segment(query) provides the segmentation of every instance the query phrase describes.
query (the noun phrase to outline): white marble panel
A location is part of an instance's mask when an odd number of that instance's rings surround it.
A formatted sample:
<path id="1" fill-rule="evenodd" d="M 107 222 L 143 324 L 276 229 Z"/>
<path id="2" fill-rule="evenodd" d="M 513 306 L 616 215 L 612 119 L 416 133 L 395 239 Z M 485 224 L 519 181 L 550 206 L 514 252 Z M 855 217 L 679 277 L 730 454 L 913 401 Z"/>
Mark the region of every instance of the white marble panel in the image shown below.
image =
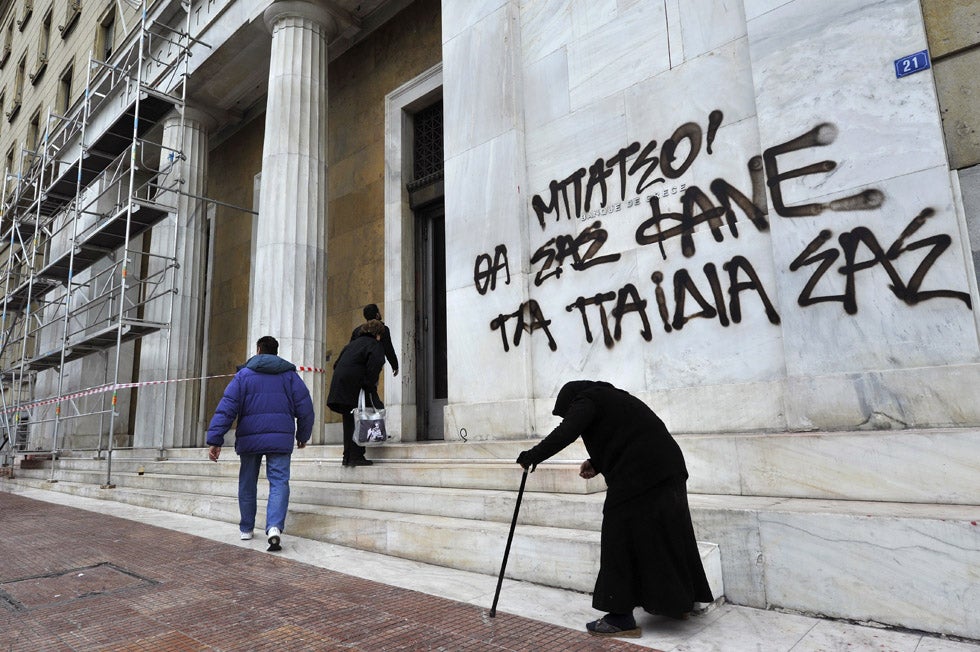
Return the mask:
<path id="1" fill-rule="evenodd" d="M 889 289 L 894 283 L 883 264 L 854 272 L 855 314 L 848 315 L 842 301 L 827 301 L 801 307 L 798 303 L 808 282 L 817 279 L 810 297 L 840 296 L 845 293 L 847 277 L 839 271 L 845 263 L 843 255 L 823 273 L 818 272 L 819 260 L 792 272 L 789 268 L 795 258 L 826 228 L 833 237 L 819 248 L 819 252 L 842 251 L 837 238 L 858 228 L 867 228 L 886 252 L 926 208 L 936 213 L 903 240 L 906 248 L 920 242 L 928 243 L 919 249 L 904 251 L 888 262 L 907 286 L 919 269 L 926 270 L 919 292 L 937 291 L 970 292 L 966 261 L 958 241 L 959 231 L 949 194 L 948 173 L 941 167 L 876 183 L 885 200 L 880 209 L 865 211 L 827 212 L 815 217 L 786 219 L 773 217 L 773 246 L 779 278 L 779 293 L 784 317 L 788 372 L 792 375 L 960 363 L 979 359 L 975 315 L 961 297 L 931 297 L 911 305 Z M 924 260 L 935 251 L 927 238 L 950 236 L 954 242 L 930 264 Z M 857 262 L 873 260 L 873 253 L 862 244 L 854 257 Z M 815 197 L 815 201 L 829 201 L 823 197 Z"/>
<path id="2" fill-rule="evenodd" d="M 524 111 L 526 128 L 532 130 L 568 114 L 570 109 L 567 58 L 565 48 L 560 48 L 526 66 L 524 77 Z"/>
<path id="3" fill-rule="evenodd" d="M 543 232 L 532 225 L 529 250 L 533 253 L 555 236 L 580 233 L 601 223 L 609 238 L 596 255 L 621 254 L 621 260 L 578 272 L 566 264 L 560 277 L 547 279 L 531 289 L 531 295 L 540 302 L 548 319 L 570 324 L 572 337 L 577 330 L 585 348 L 568 353 L 562 351 L 561 337 L 555 335 L 559 350 L 551 354 L 543 340 L 537 343 L 534 367 L 537 395 L 548 395 L 571 373 L 582 372 L 591 377 L 619 378 L 618 384 L 632 390 L 663 385 L 662 377 L 673 377 L 686 384 L 705 382 L 718 383 L 717 370 L 725 368 L 744 381 L 745 365 L 731 366 L 714 362 L 720 348 L 744 357 L 755 344 L 745 345 L 743 332 L 738 348 L 709 337 L 709 350 L 700 354 L 709 360 L 701 375 L 692 376 L 686 366 L 680 375 L 672 376 L 657 367 L 665 357 L 657 337 L 667 338 L 656 304 L 650 273 L 660 270 L 668 274 L 667 296 L 672 298 L 672 273 L 683 266 L 700 272 L 705 262 L 713 262 L 727 281 L 721 266 L 735 253 L 747 257 L 760 274 L 771 300 L 775 298 L 768 233 L 760 231 L 737 212 L 739 239 L 734 239 L 727 227 L 718 234 L 724 242 L 718 243 L 705 225 L 698 226 L 693 238 L 698 254 L 689 261 L 680 255 L 680 238 L 667 239 L 663 247 L 670 263 L 665 265 L 657 244 L 637 248 L 635 240 L 636 227 L 649 216 L 650 207 L 641 201 L 635 207 L 619 201 L 618 179 L 614 187 L 610 181 L 608 213 L 591 220 L 549 219 Z M 624 360 L 607 354 L 598 343 L 586 347 L 580 314 L 575 309 L 573 323 L 560 317 L 574 298 L 621 288 L 631 282 L 638 290 L 639 297 L 649 303 L 645 309 L 651 324 L 652 343 L 639 339 L 628 347 L 632 354 Z M 746 162 L 757 149 L 757 138 L 752 119 L 718 129 L 711 154 L 701 153 L 690 171 L 670 185 L 657 184 L 651 189 L 668 191 L 668 197 L 662 199 L 664 212 L 680 210 L 681 183 L 702 186 L 708 195 L 711 180 L 720 176 L 747 195 L 753 195 Z M 770 376 L 782 370 L 777 329 L 764 336 L 770 353 L 764 357 L 772 366 L 753 372 Z M 650 359 L 643 377 L 638 377 L 637 345 L 648 347 Z M 749 310 L 752 293 L 741 293 L 745 303 L 742 326 L 758 331 Z M 531 279 L 554 272 L 557 266 L 545 267 L 546 260 L 531 266 Z M 590 307 L 592 331 L 597 332 L 598 308 Z M 700 291 L 713 301 L 706 279 L 700 277 Z M 694 348 L 699 348 L 703 338 L 691 341 Z M 627 323 L 637 315 L 627 314 L 623 324 Z M 561 325 L 552 323 L 552 330 L 561 330 Z M 758 316 L 768 322 L 761 309 Z M 629 201 L 641 198 L 628 194 Z M 727 250 L 719 255 L 718 246 Z M 616 375 L 605 375 L 608 368 Z"/>
<path id="4" fill-rule="evenodd" d="M 658 412 L 673 433 L 747 432 L 765 430 L 779 430 L 785 427 L 784 403 L 786 390 L 783 381 L 775 380 L 770 382 L 740 383 L 722 385 L 706 384 L 675 387 L 659 393 L 664 397 L 661 401 L 648 401 L 651 405 L 656 404 Z M 667 378 L 666 382 L 685 382 L 681 379 Z M 663 383 L 665 379 L 658 377 L 656 382 Z"/>
<path id="5" fill-rule="evenodd" d="M 766 573 L 767 595 L 771 604 L 836 617 L 880 622 L 927 631 L 940 631 L 959 636 L 976 637 L 980 632 L 980 612 L 975 608 L 980 602 L 980 529 L 968 521 L 957 521 L 896 518 L 876 518 L 872 521 L 865 515 L 777 513 L 759 515 L 767 566 Z"/>
<path id="6" fill-rule="evenodd" d="M 625 145 L 626 121 L 623 95 L 614 95 L 584 109 L 578 110 L 526 132 L 526 152 L 528 167 L 528 198 L 540 193 L 545 203 L 550 199 L 549 184 L 552 180 L 564 180 L 580 168 L 589 166 L 599 157 L 613 156 Z M 529 221 L 535 222 L 534 211 L 528 206 Z M 564 207 L 561 217 L 564 221 Z"/>
<path id="7" fill-rule="evenodd" d="M 833 143 L 778 157 L 781 171 L 794 169 L 796 160 L 837 162 L 834 172 L 807 175 L 780 183 L 788 205 L 814 194 L 822 195 L 875 184 L 880 180 L 946 164 L 940 117 L 931 75 L 916 75 L 896 80 L 893 63 L 894 59 L 927 47 L 918 1 L 914 0 L 884 0 L 870 3 L 863 0 L 840 0 L 831 4 L 797 0 L 750 21 L 748 31 L 762 143 L 768 148 L 791 140 L 826 122 L 837 129 Z"/>
<path id="8" fill-rule="evenodd" d="M 450 441 L 460 441 L 464 429 L 468 441 L 481 441 L 495 439 L 524 439 L 536 429 L 530 419 L 533 413 L 527 400 L 501 400 L 490 402 L 478 402 L 474 400 L 467 402 L 451 402 L 446 408 L 444 414 L 446 439 Z"/>
<path id="9" fill-rule="evenodd" d="M 972 252 L 980 252 L 980 166 L 974 166 L 957 172 L 962 195 L 962 202 L 969 235 L 969 240 Z"/>
<path id="10" fill-rule="evenodd" d="M 722 126 L 733 124 L 755 115 L 756 109 L 747 38 L 740 38 L 697 57 L 692 57 L 668 71 L 626 89 L 626 104 L 628 120 L 628 140 L 645 144 L 654 138 L 661 143 L 671 136 L 672 131 L 687 121 L 694 121 L 701 126 L 706 146 L 710 112 L 720 110 L 723 115 Z M 758 146 L 746 155 L 750 157 L 762 153 Z"/>
<path id="11" fill-rule="evenodd" d="M 624 9 L 632 9 L 632 6 L 621 7 L 616 0 L 572 0 L 571 6 L 572 26 L 572 39 L 580 39 L 606 27 L 620 15 Z"/>
<path id="12" fill-rule="evenodd" d="M 442 2 L 441 20 L 443 44 L 445 44 L 466 30 L 470 29 L 505 5 L 511 4 L 514 0 L 467 0 L 462 2 L 458 1 Z"/>
<path id="13" fill-rule="evenodd" d="M 772 508 L 776 503 L 773 499 L 759 500 L 753 505 L 741 504 L 735 508 L 727 502 L 725 497 L 698 495 L 693 487 L 695 477 L 688 481 L 689 501 L 692 512 L 692 523 L 698 540 L 715 542 L 719 546 L 725 587 L 725 597 L 729 602 L 763 608 L 768 606 L 765 590 L 765 560 L 759 533 L 758 510 Z"/>
<path id="14" fill-rule="evenodd" d="M 571 40 L 572 28 L 571 11 L 572 0 L 528 0 L 522 3 L 520 16 L 521 24 L 522 48 L 525 66 L 529 66 L 542 58 L 564 49 L 565 45 Z"/>
<path id="15" fill-rule="evenodd" d="M 665 9 L 662 3 L 649 2 L 636 5 L 621 13 L 613 20 L 604 23 L 590 18 L 587 22 L 588 27 L 598 24 L 595 28 L 583 33 L 568 45 L 569 81 L 572 110 L 592 104 L 669 68 L 670 60 L 667 42 L 667 27 Z"/>
<path id="16" fill-rule="evenodd" d="M 687 61 L 741 38 L 746 35 L 746 22 L 742 0 L 731 2 L 721 2 L 717 0 L 685 0 L 679 4 L 684 61 Z"/>
<path id="17" fill-rule="evenodd" d="M 851 374 L 830 376 L 793 376 L 786 380 L 785 402 L 788 427 L 792 430 L 820 430 L 937 427 L 955 427 L 980 421 L 980 403 L 976 399 L 975 387 L 980 383 L 980 364 L 962 365 L 894 370 L 858 375 Z"/>
<path id="18" fill-rule="evenodd" d="M 503 328 L 491 329 L 491 323 L 501 315 L 511 315 L 519 310 L 526 298 L 521 280 L 517 278 L 508 286 L 497 285 L 497 289 L 481 296 L 472 287 L 447 291 L 447 321 L 448 365 L 450 402 L 504 400 L 529 396 L 527 361 L 532 341 L 546 336 L 540 330 L 522 335 L 518 346 L 514 344 L 517 316 L 503 320 Z M 507 341 L 506 350 L 502 333 L 506 334 Z"/>
<path id="19" fill-rule="evenodd" d="M 542 533 L 536 536 L 529 536 L 527 528 L 515 532 L 506 575 L 513 578 L 529 580 L 538 577 L 547 577 L 548 581 L 539 583 L 588 593 L 593 589 L 599 566 L 599 534 L 594 532 L 577 532 L 565 531 L 568 536 L 557 537 Z M 501 542 L 497 559 L 502 558 L 503 546 Z M 486 540 L 482 540 L 477 546 L 486 546 Z"/>
<path id="20" fill-rule="evenodd" d="M 747 20 L 751 20 L 776 9 L 795 0 L 744 0 L 744 11 Z"/>
<path id="21" fill-rule="evenodd" d="M 480 255 L 487 254 L 494 260 L 497 245 L 505 245 L 511 281 L 509 286 L 505 286 L 507 274 L 502 270 L 496 284 L 497 291 L 521 287 L 521 272 L 527 263 L 525 198 L 521 188 L 523 181 L 523 152 L 518 132 L 512 130 L 445 161 L 446 257 L 446 290 L 468 289 L 476 298 L 480 294 L 474 286 L 475 262 Z"/>
<path id="22" fill-rule="evenodd" d="M 501 47 L 505 42 L 518 43 L 520 39 L 516 8 L 509 2 L 443 45 L 444 113 L 450 116 L 471 116 L 471 119 L 447 120 L 444 126 L 444 155 L 447 160 L 468 149 L 485 142 L 518 126 L 523 110 L 519 96 L 522 91 L 519 48 Z"/>

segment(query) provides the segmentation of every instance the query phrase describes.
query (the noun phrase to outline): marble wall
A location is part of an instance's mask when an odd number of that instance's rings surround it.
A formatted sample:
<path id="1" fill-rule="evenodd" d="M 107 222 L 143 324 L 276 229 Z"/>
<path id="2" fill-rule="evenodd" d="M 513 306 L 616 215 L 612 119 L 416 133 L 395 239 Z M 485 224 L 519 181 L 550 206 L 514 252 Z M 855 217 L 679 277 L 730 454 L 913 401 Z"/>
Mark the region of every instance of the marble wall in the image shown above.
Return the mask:
<path id="1" fill-rule="evenodd" d="M 948 166 L 931 72 L 896 78 L 893 60 L 928 47 L 917 0 L 765 1 L 522 0 L 475 3 L 465 11 L 443 2 L 446 133 L 447 264 L 450 323 L 450 416 L 464 421 L 497 401 L 509 402 L 489 430 L 499 437 L 522 436 L 522 429 L 547 430 L 550 399 L 567 379 L 605 378 L 653 402 L 677 432 L 711 432 L 976 425 L 980 412 L 968 389 L 980 379 L 976 285 L 958 189 Z M 529 410 L 530 424 L 512 412 Z M 955 367 L 956 383 L 944 380 Z"/>

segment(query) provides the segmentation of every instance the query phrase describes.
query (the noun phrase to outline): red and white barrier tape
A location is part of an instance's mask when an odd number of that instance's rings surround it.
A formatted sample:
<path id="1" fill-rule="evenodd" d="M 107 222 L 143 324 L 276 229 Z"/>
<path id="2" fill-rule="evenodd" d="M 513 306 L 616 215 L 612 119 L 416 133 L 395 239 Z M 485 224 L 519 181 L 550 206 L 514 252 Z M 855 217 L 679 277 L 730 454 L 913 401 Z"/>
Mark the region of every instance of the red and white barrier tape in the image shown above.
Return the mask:
<path id="1" fill-rule="evenodd" d="M 164 384 L 232 377 L 236 374 L 222 374 L 209 376 L 164 380 L 158 380 L 124 383 L 108 384 L 87 389 L 60 396 L 8 407 L 0 410 L 0 414 L 5 414 L 72 400 L 83 397 L 110 392 L 116 393 L 118 390 Z M 295 371 L 302 372 L 326 373 L 325 369 L 306 366 L 297 366 Z M 112 402 L 115 404 L 115 395 Z"/>

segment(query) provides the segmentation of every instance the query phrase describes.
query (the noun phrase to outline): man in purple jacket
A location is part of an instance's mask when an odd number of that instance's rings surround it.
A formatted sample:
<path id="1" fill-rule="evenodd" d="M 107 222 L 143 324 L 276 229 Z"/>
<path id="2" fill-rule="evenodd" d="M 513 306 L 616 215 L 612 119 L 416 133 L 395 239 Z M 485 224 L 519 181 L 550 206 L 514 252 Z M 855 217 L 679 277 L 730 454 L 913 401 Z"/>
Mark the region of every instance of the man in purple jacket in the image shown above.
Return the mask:
<path id="1" fill-rule="evenodd" d="M 237 418 L 235 449 L 240 458 L 238 498 L 240 510 L 240 539 L 252 539 L 257 506 L 257 483 L 262 456 L 266 456 L 266 471 L 269 487 L 266 521 L 266 532 L 270 551 L 281 550 L 280 542 L 288 506 L 289 492 L 290 461 L 294 439 L 298 448 L 303 448 L 310 439 L 314 420 L 314 410 L 309 390 L 296 372 L 295 365 L 279 357 L 277 340 L 270 336 L 264 336 L 257 341 L 257 353 L 241 367 L 227 387 L 208 428 L 206 441 L 209 447 L 209 458 L 217 463 L 226 433 Z"/>

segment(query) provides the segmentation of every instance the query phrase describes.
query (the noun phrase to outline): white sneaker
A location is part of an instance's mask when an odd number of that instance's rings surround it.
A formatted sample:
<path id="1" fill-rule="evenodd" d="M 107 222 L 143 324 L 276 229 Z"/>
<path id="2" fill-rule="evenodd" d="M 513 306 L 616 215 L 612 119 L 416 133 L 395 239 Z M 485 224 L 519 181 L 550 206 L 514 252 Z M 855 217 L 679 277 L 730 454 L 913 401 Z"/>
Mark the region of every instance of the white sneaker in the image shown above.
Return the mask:
<path id="1" fill-rule="evenodd" d="M 277 527 L 270 527 L 267 534 L 269 545 L 273 547 L 279 546 L 280 542 L 281 532 Z"/>
<path id="2" fill-rule="evenodd" d="M 250 531 L 246 532 L 242 531 L 244 532 L 240 532 L 240 540 L 251 540 L 253 537 L 253 533 Z"/>

